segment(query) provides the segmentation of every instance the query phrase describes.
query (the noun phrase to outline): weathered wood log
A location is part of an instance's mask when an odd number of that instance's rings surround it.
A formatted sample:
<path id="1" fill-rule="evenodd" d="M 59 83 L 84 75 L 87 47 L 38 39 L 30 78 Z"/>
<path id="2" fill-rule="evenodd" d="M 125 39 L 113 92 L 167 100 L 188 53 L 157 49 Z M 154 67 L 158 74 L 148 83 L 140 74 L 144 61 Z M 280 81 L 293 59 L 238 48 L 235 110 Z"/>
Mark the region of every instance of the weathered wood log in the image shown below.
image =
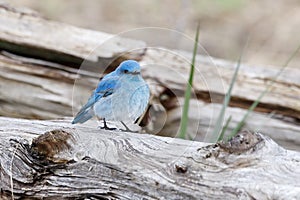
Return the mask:
<path id="1" fill-rule="evenodd" d="M 249 117 L 243 129 L 250 131 L 254 131 L 262 133 L 270 137 L 274 140 L 280 145 L 288 149 L 300 151 L 300 141 L 299 136 L 300 130 L 300 126 L 296 124 L 285 122 L 268 115 L 256 112 L 249 116 Z M 221 110 L 222 105 L 218 104 L 208 103 L 194 99 L 192 99 L 190 103 L 190 109 L 191 111 L 189 115 L 188 129 L 187 132 L 192 139 L 199 141 L 208 141 L 212 132 L 215 127 L 214 121 L 217 121 L 218 114 Z M 166 120 L 164 127 L 159 131 L 159 135 L 171 137 L 175 137 L 178 133 L 179 127 L 179 123 L 181 119 L 181 107 L 176 107 L 168 112 L 168 117 L 164 120 Z M 225 135 L 229 135 L 231 131 L 235 128 L 247 111 L 240 108 L 236 108 L 228 107 L 225 114 L 225 119 L 228 119 L 231 115 L 231 122 L 225 134 Z M 147 131 L 156 132 L 150 129 L 146 129 Z M 180 101 L 183 102 L 183 98 L 179 98 Z"/>
<path id="2" fill-rule="evenodd" d="M 1 101 L 0 108 L 0 114 L 6 116 L 28 118 L 48 119 L 59 118 L 66 116 L 71 116 L 73 112 L 73 107 L 78 109 L 86 100 L 97 83 L 99 74 L 82 70 L 78 71 L 69 67 L 57 64 L 34 59 L 29 59 L 9 54 L 7 55 L 0 55 L 0 97 Z M 247 120 L 247 126 L 248 130 L 258 130 L 269 136 L 288 149 L 300 150 L 300 137 L 297 136 L 300 131 L 300 126 L 277 119 L 273 119 L 263 113 L 254 112 L 253 116 Z M 166 110 L 162 115 L 157 110 L 152 110 L 152 123 L 145 129 L 150 133 L 167 136 L 175 136 L 177 132 L 181 116 L 181 106 L 176 101 L 181 99 L 182 94 L 176 94 L 179 96 L 172 96 L 164 91 L 164 84 L 159 85 L 157 83 L 154 91 L 156 99 L 163 99 L 167 95 L 171 96 L 166 99 L 160 101 Z M 191 101 L 191 108 L 188 132 L 194 139 L 202 141 L 207 133 L 208 135 L 214 127 L 214 122 L 221 108 L 221 104 L 215 104 L 207 103 L 198 98 Z M 239 108 L 228 107 L 226 116 L 232 116 L 232 123 L 229 128 L 231 131 L 246 111 Z M 153 83 L 152 79 L 148 79 L 149 83 Z M 74 86 L 76 79 L 78 80 Z M 160 105 L 159 103 L 154 105 Z"/>
<path id="3" fill-rule="evenodd" d="M 182 51 L 151 47 L 145 54 L 146 44 L 141 41 L 137 41 L 108 34 L 79 28 L 65 24 L 47 20 L 30 11 L 13 8 L 7 5 L 0 4 L 0 49 L 27 56 L 46 60 L 50 60 L 57 63 L 78 63 L 74 67 L 79 67 L 83 61 L 90 62 L 95 67 L 94 71 L 98 71 L 108 66 L 107 60 L 120 59 L 112 65 L 117 65 L 122 59 L 131 58 L 140 58 L 143 64 L 152 66 L 145 66 L 144 75 L 150 80 L 163 85 L 163 89 L 167 88 L 179 94 L 183 93 L 186 83 L 191 57 L 191 53 Z M 233 75 L 235 64 L 227 61 L 211 58 L 198 55 L 197 60 L 195 82 L 194 87 L 197 98 L 210 102 L 220 102 Z M 263 99 L 257 109 L 259 112 L 275 112 L 280 115 L 291 117 L 296 120 L 300 120 L 300 106 L 299 102 L 300 92 L 299 69 L 294 68 L 285 70 L 275 83 L 271 92 Z M 273 67 L 251 66 L 243 65 L 233 92 L 231 105 L 238 107 L 247 108 L 259 95 L 266 87 L 266 83 L 273 80 L 280 68 Z M 102 59 L 102 66 L 97 67 L 97 61 Z M 115 38 L 107 42 L 108 38 Z M 66 59 L 66 62 L 60 61 Z"/>
<path id="4" fill-rule="evenodd" d="M 15 57 L 11 58 L 0 54 L 0 95 L 1 105 L 0 114 L 2 115 L 16 117 L 28 118 L 49 119 L 72 115 L 72 93 L 75 80 L 81 74 L 75 69 L 61 65 L 48 62 L 31 59 L 22 60 L 21 57 Z M 84 87 L 78 95 L 87 96 L 97 82 L 98 78 L 93 77 L 92 79 L 90 74 L 85 75 L 86 79 L 83 86 L 78 84 L 78 88 Z M 35 64 L 29 63 L 34 61 L 39 62 Z M 97 76 L 93 72 L 92 75 Z M 75 104 L 76 107 L 80 105 Z"/>
<path id="5" fill-rule="evenodd" d="M 151 86 L 154 102 L 163 110 L 162 114 L 156 110 L 152 110 L 152 124 L 145 129 L 150 133 L 169 136 L 176 134 L 180 122 L 181 112 L 181 101 L 184 93 L 188 75 L 191 53 L 175 50 L 153 47 L 144 52 L 146 46 L 144 42 L 119 38 L 110 40 L 102 47 L 93 51 L 100 43 L 113 36 L 108 34 L 78 28 L 68 25 L 44 19 L 35 13 L 14 8 L 0 4 L 0 49 L 5 51 L 0 52 L 0 115 L 36 119 L 52 119 L 71 115 L 84 104 L 105 70 L 111 70 L 124 59 L 131 58 L 138 58 L 143 66 L 143 75 Z M 263 98 L 252 118 L 247 121 L 247 129 L 252 130 L 259 130 L 268 135 L 287 148 L 300 150 L 299 124 L 300 114 L 300 82 L 298 77 L 299 69 L 286 69 L 275 83 L 271 92 Z M 220 104 L 234 72 L 235 64 L 230 62 L 198 55 L 197 59 L 194 89 L 194 97 L 191 106 L 189 132 L 196 139 L 203 139 L 214 127 L 214 121 L 220 109 Z M 274 79 L 274 75 L 278 72 L 280 68 L 257 66 L 249 66 L 241 65 L 240 73 L 235 86 L 230 106 L 227 110 L 227 116 L 232 116 L 231 129 L 241 117 L 245 111 L 266 87 L 266 83 Z M 80 68 L 81 62 L 86 60 Z M 271 113 L 272 119 L 267 115 Z"/>
<path id="6" fill-rule="evenodd" d="M 300 194 L 300 153 L 283 149 L 266 136 L 247 132 L 241 133 L 227 143 L 210 144 L 143 134 L 114 131 L 105 131 L 87 125 L 83 126 L 74 126 L 70 124 L 70 120 L 42 121 L 35 121 L 1 117 L 0 122 L 0 195 L 1 199 L 19 198 L 78 199 L 93 199 L 97 198 L 106 199 L 297 199 Z"/>
<path id="7" fill-rule="evenodd" d="M 155 48 L 153 49 L 148 49 L 146 53 L 142 58 L 141 63 L 150 67 L 145 67 L 144 74 L 148 79 L 158 82 L 165 87 L 177 94 L 183 93 L 188 79 L 190 62 L 192 54 L 184 51 L 172 50 L 161 48 Z M 218 103 L 222 102 L 223 96 L 229 85 L 233 76 L 236 64 L 232 62 L 200 55 L 196 57 L 194 85 L 193 83 L 194 93 L 198 98 L 208 102 L 213 102 Z M 271 91 L 261 101 L 256 110 L 260 112 L 270 113 L 274 112 L 278 114 L 291 117 L 298 120 L 300 119 L 300 78 L 299 80 L 300 69 L 292 68 L 286 68 L 275 82 Z M 281 67 L 276 67 L 250 66 L 242 64 L 237 80 L 232 91 L 231 106 L 244 108 L 248 109 L 250 106 L 266 88 L 268 83 L 274 80 L 276 75 L 281 69 Z"/>
<path id="8" fill-rule="evenodd" d="M 116 56 L 125 57 L 122 59 L 131 58 L 138 59 L 143 52 L 145 47 L 145 42 L 124 38 L 114 35 L 80 28 L 66 24 L 61 23 L 48 20 L 40 16 L 35 12 L 28 9 L 13 8 L 9 5 L 1 3 L 0 6 L 0 49 L 2 49 L 31 57 L 38 58 L 59 63 L 69 63 L 67 64 L 79 67 L 84 60 L 101 63 L 112 60 Z M 141 49 L 134 53 L 128 54 L 123 54 L 133 49 Z"/>

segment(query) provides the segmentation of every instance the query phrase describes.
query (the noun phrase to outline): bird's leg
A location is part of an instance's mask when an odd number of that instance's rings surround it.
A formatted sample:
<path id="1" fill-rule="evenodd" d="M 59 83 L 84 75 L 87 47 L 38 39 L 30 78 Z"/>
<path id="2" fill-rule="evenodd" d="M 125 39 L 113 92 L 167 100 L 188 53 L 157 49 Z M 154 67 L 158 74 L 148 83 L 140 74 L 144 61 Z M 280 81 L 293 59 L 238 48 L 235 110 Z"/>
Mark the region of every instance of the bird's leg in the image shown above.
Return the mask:
<path id="1" fill-rule="evenodd" d="M 116 130 L 116 128 L 109 128 L 107 125 L 105 118 L 103 118 L 103 120 L 104 126 L 99 128 L 102 128 L 100 129 L 111 130 Z"/>
<path id="2" fill-rule="evenodd" d="M 138 131 L 134 131 L 130 130 L 128 126 L 122 121 L 120 121 L 125 128 L 126 129 L 120 129 L 121 131 L 128 132 L 134 132 L 138 133 Z"/>

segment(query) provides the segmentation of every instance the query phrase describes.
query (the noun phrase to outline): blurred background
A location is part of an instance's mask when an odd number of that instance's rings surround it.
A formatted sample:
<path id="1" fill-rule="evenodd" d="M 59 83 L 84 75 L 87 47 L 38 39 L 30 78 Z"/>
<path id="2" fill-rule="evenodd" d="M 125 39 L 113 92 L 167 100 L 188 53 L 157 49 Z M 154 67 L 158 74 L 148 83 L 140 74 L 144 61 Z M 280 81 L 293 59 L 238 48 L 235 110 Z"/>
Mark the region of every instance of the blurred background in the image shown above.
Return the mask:
<path id="1" fill-rule="evenodd" d="M 300 42 L 300 0 L 279 0 L 275 1 L 269 0 L 167 0 L 163 1 L 157 0 L 148 1 L 134 0 L 129 1 L 115 0 L 87 0 L 83 1 L 65 0 L 45 0 L 41 1 L 31 0 L 8 0 L 12 5 L 29 7 L 41 13 L 44 17 L 86 28 L 116 34 L 136 28 L 149 27 L 159 27 L 173 29 L 183 33 L 192 38 L 194 37 L 197 22 L 200 21 L 201 30 L 200 37 L 200 42 L 211 56 L 232 60 L 236 60 L 239 55 L 247 37 L 250 35 L 249 45 L 244 57 L 244 61 L 250 64 L 271 66 L 272 65 L 281 66 L 297 47 Z M 169 47 L 176 49 L 180 38 L 174 38 L 174 40 L 169 40 Z M 300 59 L 299 55 L 288 65 L 291 67 L 299 67 Z M 144 35 L 145 41 L 156 40 L 152 35 Z M 181 49 L 192 50 L 189 46 L 180 46 Z"/>

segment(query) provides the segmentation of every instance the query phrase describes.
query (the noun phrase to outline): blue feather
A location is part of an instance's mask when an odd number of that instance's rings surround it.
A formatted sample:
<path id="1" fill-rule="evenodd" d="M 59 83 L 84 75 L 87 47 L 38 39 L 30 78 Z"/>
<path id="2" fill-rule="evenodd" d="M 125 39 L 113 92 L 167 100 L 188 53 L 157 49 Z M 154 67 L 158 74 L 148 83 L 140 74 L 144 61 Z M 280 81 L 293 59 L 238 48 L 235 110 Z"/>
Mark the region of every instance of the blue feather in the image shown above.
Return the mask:
<path id="1" fill-rule="evenodd" d="M 97 87 L 93 92 L 91 96 L 88 100 L 86 104 L 82 107 L 72 122 L 72 124 L 80 123 L 84 123 L 85 122 L 94 116 L 93 107 L 94 104 L 101 98 L 107 97 L 108 96 L 112 94 L 116 88 L 118 77 L 113 75 L 115 74 L 112 72 L 104 77 L 99 83 Z"/>

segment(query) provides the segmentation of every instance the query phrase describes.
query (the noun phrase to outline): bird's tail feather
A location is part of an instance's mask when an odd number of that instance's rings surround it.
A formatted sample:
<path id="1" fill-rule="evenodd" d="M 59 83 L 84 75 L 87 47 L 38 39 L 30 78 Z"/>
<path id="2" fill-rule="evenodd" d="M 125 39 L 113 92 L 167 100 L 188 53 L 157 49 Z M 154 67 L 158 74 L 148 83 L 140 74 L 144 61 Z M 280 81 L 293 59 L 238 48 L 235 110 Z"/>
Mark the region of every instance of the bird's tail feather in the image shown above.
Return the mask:
<path id="1" fill-rule="evenodd" d="M 94 116 L 94 114 L 93 109 L 89 108 L 87 109 L 82 111 L 78 113 L 72 122 L 72 124 L 80 123 L 84 123 L 85 122 Z"/>

